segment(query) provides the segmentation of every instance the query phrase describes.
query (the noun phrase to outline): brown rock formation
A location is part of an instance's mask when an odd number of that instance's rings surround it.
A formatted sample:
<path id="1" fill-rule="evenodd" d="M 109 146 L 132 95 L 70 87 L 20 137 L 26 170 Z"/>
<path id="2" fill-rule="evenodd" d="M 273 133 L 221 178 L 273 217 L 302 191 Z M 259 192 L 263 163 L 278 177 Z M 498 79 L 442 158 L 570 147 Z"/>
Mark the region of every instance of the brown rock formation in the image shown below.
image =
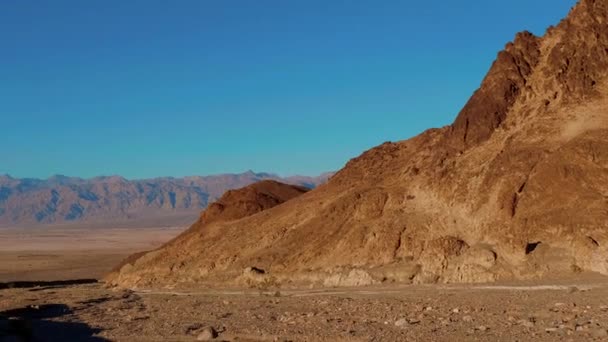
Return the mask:
<path id="1" fill-rule="evenodd" d="M 229 190 L 217 201 L 209 205 L 207 209 L 203 212 L 196 227 L 209 224 L 216 221 L 227 221 L 239 219 L 269 209 L 290 199 L 298 196 L 308 191 L 305 187 L 289 185 L 270 180 L 265 180 L 237 190 Z"/>
<path id="2" fill-rule="evenodd" d="M 269 209 L 307 192 L 309 189 L 304 187 L 286 184 L 271 180 L 264 180 L 236 190 L 229 190 L 219 199 L 215 202 L 209 205 L 207 209 L 202 212 L 198 221 L 187 230 L 171 241 L 152 252 L 161 253 L 165 249 L 177 248 L 181 249 L 182 245 L 189 240 L 205 234 L 206 227 L 212 223 L 232 221 L 247 217 L 265 210 Z M 145 256 L 147 252 L 139 252 L 130 256 L 117 266 L 115 271 L 120 269 L 126 265 L 133 265 L 136 261 Z"/>
<path id="3" fill-rule="evenodd" d="M 384 281 L 417 282 L 465 282 L 490 281 L 501 278 L 527 278 L 584 270 L 608 273 L 608 31 L 608 0 L 582 0 L 561 23 L 539 38 L 523 32 L 500 53 L 485 79 L 451 126 L 427 131 L 409 140 L 381 145 L 352 160 L 326 184 L 275 208 L 236 221 L 211 223 L 198 235 L 190 237 L 177 247 L 168 246 L 157 253 L 148 254 L 134 265 L 111 275 L 109 281 L 124 286 L 149 286 L 251 282 L 270 284 L 311 283 L 321 285 L 360 285 Z M 265 271 L 252 278 L 251 267 Z"/>

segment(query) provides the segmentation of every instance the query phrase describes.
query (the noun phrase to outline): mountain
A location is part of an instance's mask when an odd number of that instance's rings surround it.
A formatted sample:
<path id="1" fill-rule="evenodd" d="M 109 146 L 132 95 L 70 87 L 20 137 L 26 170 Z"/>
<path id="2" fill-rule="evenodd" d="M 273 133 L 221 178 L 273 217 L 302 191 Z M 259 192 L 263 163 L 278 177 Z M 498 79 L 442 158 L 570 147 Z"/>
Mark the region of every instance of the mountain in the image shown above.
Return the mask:
<path id="1" fill-rule="evenodd" d="M 0 226 L 27 226 L 45 224 L 79 223 L 98 224 L 122 224 L 147 226 L 156 224 L 165 225 L 184 225 L 193 221 L 207 204 L 217 199 L 227 190 L 238 188 L 267 179 L 280 181 L 312 188 L 327 180 L 332 174 L 328 173 L 315 177 L 298 176 L 282 178 L 274 174 L 248 172 L 240 174 L 227 174 L 178 178 L 162 178 L 138 180 L 128 180 L 119 176 L 101 177 L 89 179 L 75 178 L 57 175 L 44 180 L 34 179 L 18 179 L 5 175 L 0 176 Z"/>
<path id="2" fill-rule="evenodd" d="M 236 220 L 247 217 L 274 207 L 309 191 L 306 187 L 285 184 L 271 180 L 264 180 L 236 190 L 229 190 L 219 199 L 202 212 L 196 224 L 182 234 L 177 238 L 160 247 L 160 249 L 164 249 L 179 243 L 183 241 L 185 236 L 197 236 L 200 232 L 197 227 L 210 224 L 214 222 L 222 222 Z M 143 256 L 146 255 L 146 252 L 140 252 L 132 255 L 127 258 L 114 269 L 114 273 L 124 267 L 130 267 Z M 197 248 L 191 246 L 187 248 Z"/>
<path id="3" fill-rule="evenodd" d="M 241 219 L 225 222 L 197 222 L 190 228 L 197 234 L 184 234 L 169 245 L 144 255 L 132 264 L 108 276 L 109 282 L 122 286 L 160 286 L 243 285 L 243 279 L 254 268 L 260 271 L 256 279 L 263 285 L 309 284 L 314 286 L 364 285 L 390 281 L 410 283 L 475 282 L 567 275 L 583 271 L 591 271 L 608 274 L 608 98 L 608 0 L 582 0 L 570 11 L 569 16 L 539 38 L 528 32 L 520 33 L 500 52 L 483 81 L 450 126 L 426 131 L 410 140 L 383 143 L 352 160 L 326 184 L 275 207 Z"/>

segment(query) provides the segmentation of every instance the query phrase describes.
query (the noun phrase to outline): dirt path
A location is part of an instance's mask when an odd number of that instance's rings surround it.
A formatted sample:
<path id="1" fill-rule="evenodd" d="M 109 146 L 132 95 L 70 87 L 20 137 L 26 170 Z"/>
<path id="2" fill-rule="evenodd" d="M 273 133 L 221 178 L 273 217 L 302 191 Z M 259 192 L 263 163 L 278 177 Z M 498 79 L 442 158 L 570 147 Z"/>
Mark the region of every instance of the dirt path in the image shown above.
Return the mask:
<path id="1" fill-rule="evenodd" d="M 381 296 L 391 294 L 398 294 L 406 292 L 443 291 L 447 292 L 454 291 L 521 291 L 525 292 L 534 291 L 588 291 L 593 289 L 608 288 L 608 279 L 603 277 L 592 277 L 582 281 L 573 281 L 565 283 L 562 279 L 559 284 L 552 283 L 536 284 L 524 284 L 514 285 L 499 284 L 476 285 L 464 284 L 442 285 L 389 285 L 373 287 L 331 288 L 305 289 L 277 289 L 273 291 L 262 291 L 249 289 L 231 290 L 218 290 L 210 289 L 195 291 L 181 290 L 135 289 L 134 292 L 140 295 L 201 296 L 254 296 L 265 295 L 269 296 L 278 293 L 282 296 L 295 297 L 324 296 L 341 296 L 346 295 Z"/>

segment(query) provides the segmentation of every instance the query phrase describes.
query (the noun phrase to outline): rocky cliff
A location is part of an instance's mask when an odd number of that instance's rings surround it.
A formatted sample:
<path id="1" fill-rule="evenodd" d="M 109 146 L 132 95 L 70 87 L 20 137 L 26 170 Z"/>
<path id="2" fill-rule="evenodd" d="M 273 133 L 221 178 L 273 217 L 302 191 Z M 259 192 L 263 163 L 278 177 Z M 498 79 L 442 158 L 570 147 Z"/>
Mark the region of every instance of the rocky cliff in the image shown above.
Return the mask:
<path id="1" fill-rule="evenodd" d="M 174 244 L 149 254 L 130 267 L 108 276 L 112 283 L 125 286 L 186 286 L 240 284 L 252 267 L 264 271 L 256 280 L 286 286 L 291 284 L 336 285 L 360 285 L 384 282 L 482 282 L 503 279 L 544 277 L 583 271 L 608 272 L 608 0 L 581 0 L 566 18 L 542 37 L 537 37 L 528 32 L 520 33 L 500 53 L 480 86 L 450 126 L 427 131 L 409 140 L 380 145 L 352 160 L 325 185 L 273 208 L 238 220 L 209 223 L 198 222 L 191 228 L 199 233 L 180 237 Z"/>

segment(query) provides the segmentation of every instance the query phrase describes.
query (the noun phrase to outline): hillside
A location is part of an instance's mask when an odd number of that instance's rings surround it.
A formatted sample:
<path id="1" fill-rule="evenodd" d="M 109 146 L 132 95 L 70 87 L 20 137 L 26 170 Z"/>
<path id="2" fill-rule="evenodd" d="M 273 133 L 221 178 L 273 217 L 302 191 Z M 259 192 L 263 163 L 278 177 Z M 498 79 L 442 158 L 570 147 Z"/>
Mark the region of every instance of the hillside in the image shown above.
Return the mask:
<path id="1" fill-rule="evenodd" d="M 194 220 L 203 208 L 220 197 L 227 190 L 238 188 L 266 179 L 276 180 L 312 188 L 327 180 L 331 174 L 329 173 L 316 177 L 297 176 L 284 178 L 268 173 L 255 173 L 250 171 L 242 174 L 228 174 L 179 178 L 162 178 L 138 180 L 128 180 L 118 176 L 85 179 L 60 176 L 54 176 L 46 180 L 32 179 L 18 179 L 5 175 L 0 177 L 0 226 L 27 226 L 49 224 L 84 223 L 91 224 L 110 224 L 117 223 L 131 226 L 170 225 L 186 225 Z"/>
<path id="2" fill-rule="evenodd" d="M 549 277 L 586 271 L 608 274 L 608 81 L 608 0 L 581 0 L 566 18 L 540 38 L 528 32 L 520 33 L 500 52 L 480 86 L 450 126 L 429 130 L 409 140 L 385 143 L 352 160 L 326 184 L 276 207 L 239 220 L 209 223 L 197 222 L 191 227 L 199 234 L 185 234 L 164 248 L 147 254 L 131 266 L 109 276 L 110 282 L 123 286 L 192 286 L 226 284 L 242 285 L 247 271 L 254 267 L 265 272 L 256 278 L 262 284 L 364 285 L 385 282 L 484 282 L 502 279 Z"/>

